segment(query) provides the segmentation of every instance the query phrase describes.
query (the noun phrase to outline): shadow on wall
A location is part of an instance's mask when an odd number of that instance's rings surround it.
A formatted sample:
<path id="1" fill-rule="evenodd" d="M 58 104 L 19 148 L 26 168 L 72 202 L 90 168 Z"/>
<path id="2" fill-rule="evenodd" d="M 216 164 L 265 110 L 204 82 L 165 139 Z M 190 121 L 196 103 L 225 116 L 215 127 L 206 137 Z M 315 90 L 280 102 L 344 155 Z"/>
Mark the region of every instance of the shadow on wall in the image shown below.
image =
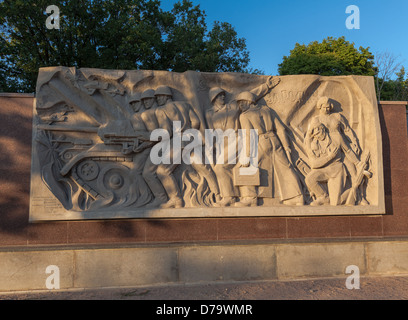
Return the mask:
<path id="1" fill-rule="evenodd" d="M 144 230 L 136 223 L 129 223 L 129 221 L 83 221 L 61 222 L 55 222 L 35 224 L 29 224 L 30 179 L 31 163 L 33 96 L 22 97 L 11 94 L 0 94 L 0 218 L 0 245 L 21 244 L 79 243 L 100 242 L 101 238 L 107 241 L 114 240 L 133 241 L 144 241 L 145 237 Z"/>
<path id="2" fill-rule="evenodd" d="M 388 131 L 385 122 L 383 109 L 381 105 L 379 105 L 379 117 L 381 129 L 382 138 L 383 156 L 383 162 L 384 180 L 385 200 L 386 214 L 393 214 L 393 209 L 391 197 L 392 196 L 391 179 L 391 175 L 388 169 L 391 167 L 390 144 L 390 140 Z"/>
<path id="3" fill-rule="evenodd" d="M 30 188 L 31 145 L 32 127 L 32 97 L 25 97 L 19 98 L 13 97 L 7 96 L 0 96 L 0 193 L 0 232 L 7 233 L 20 234 L 24 232 L 28 223 L 28 212 Z"/>

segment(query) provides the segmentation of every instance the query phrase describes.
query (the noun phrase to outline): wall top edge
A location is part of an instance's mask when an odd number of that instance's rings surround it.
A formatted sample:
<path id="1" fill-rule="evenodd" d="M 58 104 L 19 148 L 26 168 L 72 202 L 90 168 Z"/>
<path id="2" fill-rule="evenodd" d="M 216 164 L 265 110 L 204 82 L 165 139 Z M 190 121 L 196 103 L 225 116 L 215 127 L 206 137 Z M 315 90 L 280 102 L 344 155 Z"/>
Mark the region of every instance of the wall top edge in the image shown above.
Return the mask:
<path id="1" fill-rule="evenodd" d="M 78 250 L 101 250 L 124 249 L 152 249 L 175 248 L 175 249 L 192 247 L 196 248 L 203 247 L 242 246 L 246 246 L 269 245 L 273 246 L 280 245 L 309 245 L 324 244 L 329 245 L 358 243 L 362 244 L 383 243 L 408 243 L 408 236 L 388 236 L 378 237 L 374 236 L 372 237 L 340 238 L 336 237 L 328 238 L 309 238 L 269 239 L 249 239 L 196 241 L 181 241 L 149 242 L 139 243 L 141 242 L 118 243 L 91 243 L 81 244 L 77 243 L 52 245 L 24 245 L 0 246 L 0 253 L 9 252 L 47 251 Z"/>
<path id="2" fill-rule="evenodd" d="M 5 93 L 0 92 L 0 97 L 20 98 L 25 98 L 23 97 L 30 98 L 34 98 L 36 94 L 32 93 Z M 389 105 L 408 105 L 408 101 L 379 101 L 378 105 L 379 104 L 384 105 L 388 104 Z"/>
<path id="3" fill-rule="evenodd" d="M 28 98 L 34 98 L 36 94 L 32 93 L 8 93 L 0 92 L 0 97 L 21 98 L 27 97 Z M 386 104 L 391 105 L 408 105 L 408 101 L 379 101 L 378 105 L 379 104 L 384 105 Z"/>
<path id="4" fill-rule="evenodd" d="M 408 105 L 408 101 L 380 101 L 379 104 L 384 105 Z"/>
<path id="5" fill-rule="evenodd" d="M 32 93 L 0 93 L 0 97 L 17 98 L 33 98 L 36 96 Z"/>

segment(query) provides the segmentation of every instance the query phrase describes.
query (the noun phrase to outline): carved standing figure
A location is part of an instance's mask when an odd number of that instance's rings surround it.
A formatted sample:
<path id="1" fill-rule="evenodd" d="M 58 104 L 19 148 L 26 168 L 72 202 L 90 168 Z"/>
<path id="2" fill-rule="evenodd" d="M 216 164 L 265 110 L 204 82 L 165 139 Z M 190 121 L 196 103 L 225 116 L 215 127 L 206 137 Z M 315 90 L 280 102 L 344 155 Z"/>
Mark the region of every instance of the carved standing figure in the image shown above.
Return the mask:
<path id="1" fill-rule="evenodd" d="M 360 153 L 360 149 L 357 138 L 344 117 L 338 113 L 331 113 L 333 105 L 328 97 L 321 97 L 318 101 L 316 106 L 319 110 L 319 114 L 312 119 L 308 127 L 305 140 L 311 170 L 305 178 L 305 182 L 311 193 L 315 198 L 311 205 L 322 205 L 326 204 L 337 205 L 341 205 L 341 196 L 344 191 L 347 173 L 344 163 L 345 158 L 353 165 L 348 167 L 350 174 L 355 175 L 357 165 L 359 164 L 358 154 Z M 327 183 L 327 192 L 323 186 L 322 183 Z"/>
<path id="2" fill-rule="evenodd" d="M 174 125 L 176 121 L 180 123 L 180 134 L 190 129 L 196 129 L 201 131 L 203 136 L 204 131 L 204 127 L 194 109 L 185 101 L 173 101 L 171 89 L 166 86 L 161 86 L 157 88 L 155 93 L 159 107 L 156 111 L 156 115 L 158 122 L 160 128 L 165 130 L 169 133 L 170 139 L 169 145 L 170 147 L 170 164 L 160 164 L 156 166 L 156 173 L 163 185 L 169 199 L 167 202 L 161 205 L 162 208 L 181 208 L 184 204 L 180 188 L 176 179 L 172 172 L 181 164 L 173 159 L 174 153 L 174 146 L 173 133 Z M 219 194 L 219 190 L 216 178 L 210 166 L 205 164 L 192 161 L 191 165 L 198 173 L 205 177 L 211 190 L 215 193 L 216 201 L 220 201 Z M 181 152 L 183 148 L 183 144 L 179 150 Z M 192 158 L 196 155 L 191 154 Z"/>
<path id="3" fill-rule="evenodd" d="M 290 144 L 286 134 L 284 125 L 273 113 L 268 107 L 256 105 L 256 100 L 252 93 L 248 92 L 244 92 L 237 97 L 238 104 L 242 112 L 239 118 L 241 128 L 246 130 L 248 136 L 249 130 L 254 129 L 258 131 L 258 164 L 260 176 L 260 186 L 240 186 L 242 199 L 236 206 L 253 206 L 257 204 L 258 197 L 269 198 L 279 198 L 282 203 L 294 205 L 303 205 L 304 201 L 301 186 L 297 175 L 291 163 L 290 155 L 291 153 Z M 252 150 L 247 141 L 246 151 Z M 250 157 L 249 153 L 246 157 Z"/>
<path id="4" fill-rule="evenodd" d="M 218 183 L 223 200 L 220 203 L 221 206 L 228 206 L 236 202 L 239 196 L 239 190 L 234 186 L 233 179 L 233 170 L 236 165 L 236 146 L 231 146 L 230 141 L 237 141 L 236 137 L 239 127 L 239 118 L 240 112 L 236 99 L 232 99 L 228 102 L 225 101 L 226 95 L 226 91 L 219 87 L 215 87 L 209 90 L 209 95 L 211 106 L 207 109 L 205 114 L 208 128 L 214 130 L 218 130 L 223 135 L 221 139 L 223 146 L 223 150 L 217 150 L 217 144 L 211 152 L 213 154 L 217 154 L 228 155 L 228 160 L 217 158 L 213 166 L 213 169 L 217 177 Z M 265 83 L 255 88 L 251 91 L 257 101 L 266 95 L 276 84 L 273 78 L 269 77 Z M 223 139 L 226 135 L 226 140 Z"/>
<path id="5" fill-rule="evenodd" d="M 142 93 L 141 98 L 145 110 L 133 118 L 133 123 L 134 127 L 140 125 L 142 130 L 135 130 L 139 136 L 139 139 L 144 141 L 142 145 L 152 145 L 156 142 L 150 142 L 150 132 L 158 128 L 159 126 L 156 116 L 156 110 L 158 106 L 155 96 L 155 91 L 152 89 L 147 89 Z M 149 151 L 147 156 L 144 160 L 144 164 L 142 172 L 142 176 L 149 187 L 154 196 L 154 200 L 146 206 L 147 208 L 160 206 L 167 201 L 167 198 L 165 190 L 161 182 L 156 173 L 157 167 L 150 159 L 150 153 Z M 139 118 L 143 122 L 144 129 L 139 121 Z M 146 150 L 150 151 L 150 150 L 150 148 Z"/>

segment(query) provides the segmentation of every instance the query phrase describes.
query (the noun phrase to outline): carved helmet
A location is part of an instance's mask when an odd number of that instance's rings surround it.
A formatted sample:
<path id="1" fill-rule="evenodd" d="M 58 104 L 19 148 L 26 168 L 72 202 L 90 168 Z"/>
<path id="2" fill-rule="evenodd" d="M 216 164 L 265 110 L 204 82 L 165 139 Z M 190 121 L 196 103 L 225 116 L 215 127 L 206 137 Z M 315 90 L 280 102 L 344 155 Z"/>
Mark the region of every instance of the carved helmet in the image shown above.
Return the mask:
<path id="1" fill-rule="evenodd" d="M 225 90 L 221 89 L 223 88 L 217 87 L 213 87 L 215 88 L 211 88 L 209 92 L 209 96 L 211 103 L 212 103 L 217 96 L 221 93 L 225 93 Z"/>
<path id="2" fill-rule="evenodd" d="M 138 92 L 133 93 L 131 94 L 129 99 L 129 103 L 134 102 L 136 102 L 141 100 L 141 94 Z"/>
<path id="3" fill-rule="evenodd" d="M 152 89 L 148 89 L 146 90 L 142 93 L 141 98 L 142 100 L 148 98 L 154 98 L 155 96 L 155 91 Z"/>
<path id="4" fill-rule="evenodd" d="M 236 101 L 243 101 L 241 100 L 252 102 L 250 103 L 255 103 L 255 96 L 251 92 L 245 91 L 243 92 L 242 92 L 237 96 Z"/>
<path id="5" fill-rule="evenodd" d="M 158 95 L 163 95 L 172 96 L 172 94 L 171 89 L 167 86 L 160 86 L 156 89 L 155 93 L 156 97 Z"/>

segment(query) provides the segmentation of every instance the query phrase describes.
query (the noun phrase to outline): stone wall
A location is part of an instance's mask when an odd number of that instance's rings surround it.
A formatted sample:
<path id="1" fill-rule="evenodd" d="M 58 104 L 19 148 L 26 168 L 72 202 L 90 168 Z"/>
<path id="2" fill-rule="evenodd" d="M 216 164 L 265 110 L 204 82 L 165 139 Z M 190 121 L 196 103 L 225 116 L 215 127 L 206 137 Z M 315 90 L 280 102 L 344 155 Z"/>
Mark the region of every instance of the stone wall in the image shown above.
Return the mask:
<path id="1" fill-rule="evenodd" d="M 399 275 L 406 275 L 408 268 L 408 258 L 406 254 L 407 241 L 340 241 L 311 243 L 297 242 L 252 243 L 238 244 L 225 243 L 189 244 L 179 243 L 151 246 L 145 245 L 102 247 L 88 245 L 84 248 L 75 246 L 63 247 L 27 247 L 0 251 L 0 292 L 7 291 L 46 290 L 46 280 L 49 276 L 45 271 L 48 265 L 58 266 L 60 278 L 60 289 L 73 289 L 142 286 L 212 282 L 227 282 L 263 280 L 283 280 L 328 277 L 345 278 L 347 267 L 352 265 L 359 267 L 359 275 L 363 277 Z"/>
<path id="2" fill-rule="evenodd" d="M 405 186 L 408 179 L 408 169 L 405 164 L 408 152 L 407 125 L 405 103 L 397 102 L 382 102 L 379 107 L 383 143 L 384 175 L 386 210 L 386 215 L 358 216 L 279 217 L 160 219 L 102 220 L 29 223 L 30 176 L 33 96 L 24 94 L 0 94 L 0 101 L 0 183 L 0 246 L 74 245 L 83 244 L 103 244 L 171 242 L 217 242 L 226 240 L 323 239 L 331 238 L 353 240 L 363 237 L 387 238 L 392 237 L 408 236 L 408 192 Z"/>

